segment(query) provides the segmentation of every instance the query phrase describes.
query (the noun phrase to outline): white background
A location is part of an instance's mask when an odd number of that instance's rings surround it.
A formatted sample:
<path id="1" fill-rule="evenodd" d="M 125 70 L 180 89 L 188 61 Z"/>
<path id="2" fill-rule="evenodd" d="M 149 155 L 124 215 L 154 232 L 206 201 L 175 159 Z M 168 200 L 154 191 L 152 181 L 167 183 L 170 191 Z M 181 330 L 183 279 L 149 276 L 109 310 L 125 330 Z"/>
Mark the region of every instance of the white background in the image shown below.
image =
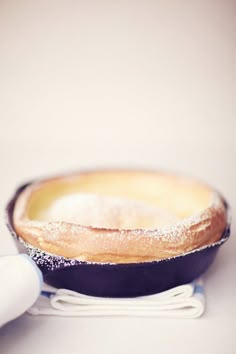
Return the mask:
<path id="1" fill-rule="evenodd" d="M 153 167 L 181 172 L 201 178 L 219 189 L 232 205 L 234 217 L 236 208 L 235 168 L 236 138 L 235 76 L 236 10 L 235 2 L 226 0 L 173 1 L 147 0 L 42 1 L 0 0 L 0 205 L 2 209 L 17 185 L 34 177 L 87 167 L 122 166 Z M 236 320 L 235 301 L 236 284 L 235 279 L 235 240 L 233 227 L 232 238 L 221 249 L 216 260 L 204 278 L 207 297 L 207 311 L 200 320 L 181 320 L 114 318 L 65 319 L 61 318 L 33 318 L 25 314 L 15 321 L 0 329 L 0 354 L 55 353 L 141 353 L 186 353 L 231 354 L 236 353 L 234 340 Z M 1 216 L 0 255 L 15 253 L 14 245 L 3 223 L 2 212 Z"/>

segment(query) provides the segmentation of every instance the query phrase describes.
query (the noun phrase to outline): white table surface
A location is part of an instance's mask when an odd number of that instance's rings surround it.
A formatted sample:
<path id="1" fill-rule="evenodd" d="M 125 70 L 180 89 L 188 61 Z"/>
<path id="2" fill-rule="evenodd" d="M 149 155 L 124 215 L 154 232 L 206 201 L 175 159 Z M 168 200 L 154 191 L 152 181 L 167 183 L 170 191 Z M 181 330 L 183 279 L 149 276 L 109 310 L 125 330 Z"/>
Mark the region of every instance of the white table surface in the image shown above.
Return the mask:
<path id="1" fill-rule="evenodd" d="M 123 1 L 9 1 L 0 2 L 0 205 L 1 209 L 0 238 L 0 255 L 15 254 L 16 250 L 3 221 L 3 207 L 17 185 L 34 177 L 87 167 L 106 166 L 145 166 L 178 171 L 201 178 L 219 189 L 231 204 L 234 218 L 236 206 L 235 177 L 235 154 L 236 150 L 235 129 L 235 76 L 233 55 L 235 51 L 235 7 L 231 1 Z M 195 320 L 175 320 L 152 318 L 69 318 L 35 317 L 24 315 L 0 329 L 0 354 L 83 353 L 136 353 L 179 353 L 236 354 L 234 337 L 236 325 L 235 296 L 236 291 L 235 270 L 235 230 L 233 226 L 231 239 L 221 249 L 214 263 L 204 277 L 207 300 L 207 310 L 202 318 Z"/>

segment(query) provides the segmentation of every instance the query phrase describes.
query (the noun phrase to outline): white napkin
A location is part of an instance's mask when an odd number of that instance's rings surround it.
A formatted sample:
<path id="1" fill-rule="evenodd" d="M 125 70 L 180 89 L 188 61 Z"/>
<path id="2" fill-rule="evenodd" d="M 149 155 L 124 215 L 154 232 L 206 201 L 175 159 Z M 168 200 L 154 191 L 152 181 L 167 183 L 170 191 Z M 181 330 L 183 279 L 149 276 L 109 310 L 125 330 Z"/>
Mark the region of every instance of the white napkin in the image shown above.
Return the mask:
<path id="1" fill-rule="evenodd" d="M 201 278 L 194 282 L 176 287 L 158 294 L 138 297 L 134 298 L 104 298 L 88 296 L 66 289 L 56 289 L 45 285 L 41 294 L 35 305 L 31 307 L 28 311 L 31 315 L 77 316 L 131 316 L 181 318 L 195 318 L 199 317 L 204 313 L 205 307 L 205 302 L 204 291 Z"/>

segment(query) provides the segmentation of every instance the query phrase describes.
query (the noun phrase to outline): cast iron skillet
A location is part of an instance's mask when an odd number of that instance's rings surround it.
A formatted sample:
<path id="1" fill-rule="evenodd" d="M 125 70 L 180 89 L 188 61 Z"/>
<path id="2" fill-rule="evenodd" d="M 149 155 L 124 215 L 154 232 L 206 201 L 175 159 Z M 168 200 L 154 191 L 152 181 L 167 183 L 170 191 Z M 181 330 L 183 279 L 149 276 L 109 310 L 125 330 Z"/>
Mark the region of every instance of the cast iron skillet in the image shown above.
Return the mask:
<path id="1" fill-rule="evenodd" d="M 42 271 L 45 282 L 55 287 L 69 289 L 89 295 L 103 297 L 132 297 L 148 295 L 160 292 L 182 284 L 190 282 L 205 272 L 214 260 L 219 248 L 230 237 L 230 222 L 229 220 L 220 240 L 212 244 L 178 256 L 163 260 L 147 262 L 126 264 L 92 263 L 67 258 L 48 253 L 29 244 L 16 234 L 13 225 L 13 212 L 16 200 L 21 191 L 33 182 L 21 186 L 16 191 L 13 197 L 6 206 L 6 223 L 16 243 L 18 250 L 28 254 L 35 262 Z M 228 205 L 225 201 L 225 206 L 229 215 Z"/>

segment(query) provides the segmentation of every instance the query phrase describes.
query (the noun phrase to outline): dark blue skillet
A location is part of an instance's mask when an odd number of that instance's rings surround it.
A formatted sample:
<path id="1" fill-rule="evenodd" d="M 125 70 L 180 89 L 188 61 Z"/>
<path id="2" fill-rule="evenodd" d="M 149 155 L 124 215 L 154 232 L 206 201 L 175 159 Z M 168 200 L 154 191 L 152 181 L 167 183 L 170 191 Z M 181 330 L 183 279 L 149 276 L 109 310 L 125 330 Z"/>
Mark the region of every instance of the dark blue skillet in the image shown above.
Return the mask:
<path id="1" fill-rule="evenodd" d="M 96 263 L 83 262 L 48 253 L 41 250 L 29 244 L 17 235 L 13 227 L 12 217 L 15 203 L 19 193 L 31 183 L 28 183 L 18 188 L 13 197 L 7 205 L 6 210 L 6 220 L 8 228 L 13 236 L 19 251 L 26 253 L 32 258 L 41 270 L 43 274 L 45 282 L 57 288 L 65 288 L 89 295 L 104 297 L 133 297 L 154 294 L 182 284 L 190 282 L 205 272 L 212 263 L 220 247 L 230 237 L 230 220 L 224 231 L 220 240 L 210 245 L 178 256 L 163 260 L 139 263 L 122 264 Z M 229 215 L 227 202 L 225 206 Z"/>

